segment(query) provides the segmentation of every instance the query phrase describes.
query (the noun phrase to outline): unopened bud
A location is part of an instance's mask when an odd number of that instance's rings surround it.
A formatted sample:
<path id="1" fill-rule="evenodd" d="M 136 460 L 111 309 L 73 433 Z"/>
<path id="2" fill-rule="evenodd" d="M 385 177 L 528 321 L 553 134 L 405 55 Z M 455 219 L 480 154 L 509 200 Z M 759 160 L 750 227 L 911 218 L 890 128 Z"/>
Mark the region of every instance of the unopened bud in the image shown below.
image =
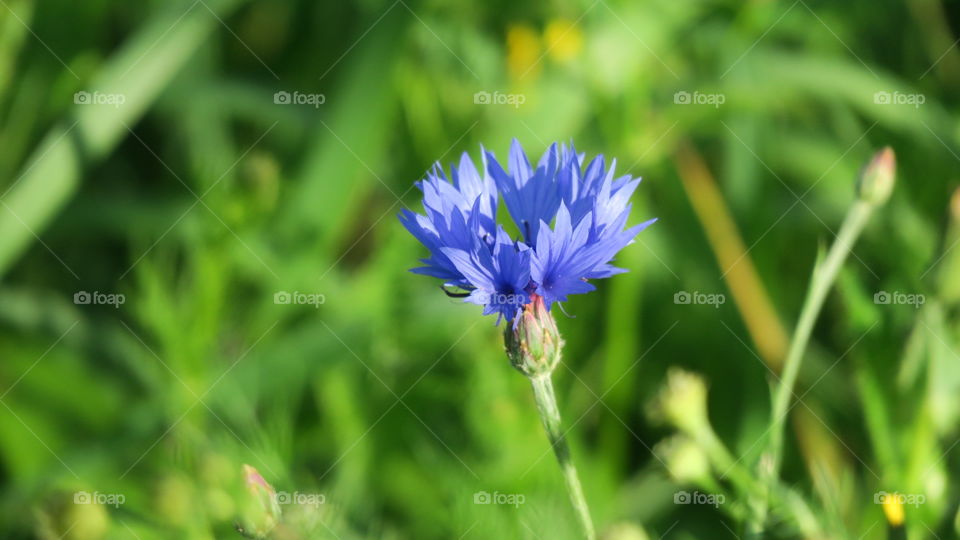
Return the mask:
<path id="1" fill-rule="evenodd" d="M 564 343 L 557 328 L 556 323 L 546 306 L 542 297 L 538 295 L 531 295 L 531 302 L 525 305 L 515 326 L 507 324 L 504 334 L 505 348 L 513 366 L 529 377 L 551 373 L 560 360 L 562 348 Z"/>
<path id="2" fill-rule="evenodd" d="M 707 393 L 705 381 L 699 375 L 676 368 L 671 368 L 667 374 L 667 383 L 653 404 L 652 413 L 654 417 L 677 427 L 689 435 L 696 437 L 709 427 L 706 407 L 707 401 Z"/>
<path id="3" fill-rule="evenodd" d="M 654 449 L 655 455 L 662 459 L 671 477 L 681 484 L 698 483 L 710 478 L 710 465 L 707 457 L 702 448 L 686 435 L 676 435 L 657 444 Z"/>
<path id="4" fill-rule="evenodd" d="M 861 172 L 857 187 L 858 196 L 864 201 L 876 205 L 884 204 L 892 193 L 896 170 L 896 161 L 893 149 L 888 146 L 876 153 L 871 160 Z"/>
<path id="5" fill-rule="evenodd" d="M 256 495 L 261 493 L 271 496 L 275 493 L 274 489 L 262 476 L 257 469 L 244 463 L 243 468 L 244 480 L 246 485 L 250 492 Z"/>
<path id="6" fill-rule="evenodd" d="M 249 465 L 243 465 L 243 475 L 245 484 L 250 497 L 244 498 L 244 503 L 241 507 L 241 521 L 238 525 L 238 530 L 247 537 L 258 538 L 263 538 L 275 527 L 280 517 L 281 513 L 275 490 L 262 476 L 255 468 Z"/>

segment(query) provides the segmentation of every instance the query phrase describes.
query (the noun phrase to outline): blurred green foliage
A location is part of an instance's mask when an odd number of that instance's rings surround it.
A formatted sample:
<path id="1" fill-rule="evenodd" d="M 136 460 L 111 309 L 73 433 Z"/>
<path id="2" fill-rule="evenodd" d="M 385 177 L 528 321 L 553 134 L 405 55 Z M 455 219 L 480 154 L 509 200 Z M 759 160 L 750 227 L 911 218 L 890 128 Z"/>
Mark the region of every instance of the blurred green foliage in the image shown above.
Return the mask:
<path id="1" fill-rule="evenodd" d="M 618 171 L 646 177 L 635 199 L 634 219 L 661 218 L 617 259 L 630 272 L 600 284 L 598 293 L 571 299 L 559 323 L 568 345 L 556 381 L 563 417 L 596 523 L 607 539 L 740 536 L 738 502 L 719 506 L 673 504 L 679 490 L 724 490 L 728 479 L 669 475 L 665 465 L 681 447 L 670 428 L 650 421 L 644 411 L 672 365 L 701 373 L 709 385 L 710 421 L 744 468 L 755 472 L 769 416 L 771 372 L 757 354 L 733 298 L 718 307 L 674 303 L 678 291 L 730 294 L 706 233 L 712 217 L 696 215 L 678 175 L 676 148 L 687 141 L 700 151 L 717 182 L 776 312 L 789 330 L 795 322 L 819 244 L 830 243 L 851 200 L 857 170 L 878 147 L 889 144 L 898 151 L 898 183 L 888 206 L 876 214 L 852 254 L 815 330 L 787 437 L 784 480 L 837 538 L 886 538 L 889 527 L 876 493 L 924 494 L 925 504 L 903 508 L 910 538 L 957 536 L 960 295 L 960 197 L 948 202 L 958 183 L 957 91 L 960 86 L 957 3 L 935 1 L 585 1 L 459 3 L 413 0 L 341 2 L 206 0 L 153 2 L 1 0 L 0 19 L 0 529 L 4 538 L 231 538 L 265 525 L 271 516 L 243 483 L 242 464 L 251 464 L 278 493 L 290 494 L 274 538 L 568 538 L 577 530 L 525 380 L 508 366 L 493 319 L 440 293 L 435 282 L 406 272 L 425 252 L 393 217 L 404 206 L 420 210 L 414 183 L 436 159 L 447 165 L 466 150 L 478 161 L 480 144 L 502 155 L 514 136 L 536 155 L 552 141 L 574 139 L 579 150 L 618 158 Z M 524 96 L 520 106 L 475 103 L 477 91 Z M 879 292 L 923 295 L 923 306 L 875 303 Z M 474 504 L 481 492 L 524 495 L 522 505 Z M 82 292 L 124 295 L 122 306 L 75 303 Z M 723 95 L 722 105 L 684 104 L 676 92 Z M 322 94 L 322 105 L 287 103 L 277 93 Z M 320 305 L 276 303 L 281 292 L 312 294 Z M 795 524 L 783 520 L 769 535 L 797 538 Z"/>

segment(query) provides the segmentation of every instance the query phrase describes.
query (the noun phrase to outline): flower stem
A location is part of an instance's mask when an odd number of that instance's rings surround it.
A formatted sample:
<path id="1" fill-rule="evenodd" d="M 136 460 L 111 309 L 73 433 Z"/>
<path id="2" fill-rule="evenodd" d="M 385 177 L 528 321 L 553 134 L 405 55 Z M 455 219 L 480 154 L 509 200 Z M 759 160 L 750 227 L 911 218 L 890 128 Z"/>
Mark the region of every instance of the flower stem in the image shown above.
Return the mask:
<path id="1" fill-rule="evenodd" d="M 835 241 L 832 245 L 823 261 L 815 266 L 811 282 L 790 345 L 784 366 L 784 370 L 774 393 L 771 415 L 770 436 L 767 447 L 769 459 L 762 468 L 762 474 L 765 478 L 767 495 L 779 473 L 783 450 L 784 427 L 803 357 L 815 323 L 828 293 L 841 267 L 876 205 L 862 200 L 856 200 L 849 209 Z M 755 532 L 762 531 L 763 523 L 754 523 L 747 527 Z M 767 508 L 767 501 L 761 501 L 760 518 L 762 520 Z"/>
<path id="2" fill-rule="evenodd" d="M 783 428 L 803 357 L 815 322 L 822 308 L 825 299 L 841 267 L 872 212 L 874 205 L 858 200 L 850 208 L 835 241 L 822 264 L 816 268 L 789 348 L 784 370 L 774 397 L 772 413 L 772 423 L 773 427 L 770 445 L 773 476 L 777 475 L 782 458 Z"/>
<path id="3" fill-rule="evenodd" d="M 568 445 L 561 427 L 561 420 L 554 392 L 550 372 L 529 377 L 533 388 L 536 404 L 544 427 L 562 471 L 571 502 L 575 510 L 585 536 L 589 540 L 595 540 L 596 535 L 575 465 L 573 463 Z"/>

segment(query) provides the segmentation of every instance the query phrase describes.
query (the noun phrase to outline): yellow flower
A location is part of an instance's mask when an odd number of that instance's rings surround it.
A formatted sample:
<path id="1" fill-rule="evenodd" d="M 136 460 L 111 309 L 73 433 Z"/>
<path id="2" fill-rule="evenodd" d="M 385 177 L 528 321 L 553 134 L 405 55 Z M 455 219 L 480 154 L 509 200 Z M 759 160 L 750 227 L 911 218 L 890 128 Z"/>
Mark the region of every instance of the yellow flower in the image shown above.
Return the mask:
<path id="1" fill-rule="evenodd" d="M 903 524 L 905 517 L 904 509 L 898 496 L 885 496 L 882 501 L 882 509 L 888 521 L 891 526 L 898 527 Z"/>
<path id="2" fill-rule="evenodd" d="M 558 62 L 564 62 L 575 58 L 582 48 L 583 35 L 579 27 L 573 22 L 567 19 L 559 18 L 550 21 L 547 25 L 544 34 L 544 41 L 551 57 Z"/>
<path id="3" fill-rule="evenodd" d="M 523 79 L 532 76 L 536 77 L 540 69 L 541 46 L 538 34 L 530 27 L 526 25 L 512 25 L 508 30 L 506 39 L 507 51 L 507 67 L 512 79 Z"/>

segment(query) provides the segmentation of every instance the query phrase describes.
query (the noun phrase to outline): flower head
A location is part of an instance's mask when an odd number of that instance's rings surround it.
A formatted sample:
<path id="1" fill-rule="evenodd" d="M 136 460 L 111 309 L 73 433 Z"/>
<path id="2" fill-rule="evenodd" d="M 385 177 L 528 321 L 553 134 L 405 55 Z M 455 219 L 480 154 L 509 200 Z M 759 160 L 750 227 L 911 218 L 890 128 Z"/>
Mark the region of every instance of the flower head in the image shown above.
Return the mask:
<path id="1" fill-rule="evenodd" d="M 607 170 L 602 154 L 584 166 L 584 157 L 571 146 L 552 144 L 533 168 L 518 141 L 513 140 L 506 169 L 491 152 L 483 151 L 482 171 L 478 171 L 465 152 L 448 179 L 438 163 L 418 185 L 423 193 L 424 215 L 404 209 L 399 220 L 431 253 L 422 266 L 411 271 L 443 279 L 445 286 L 463 289 L 466 302 L 484 305 L 484 312 L 513 320 L 535 295 L 541 297 L 548 310 L 554 302 L 566 302 L 568 295 L 586 293 L 596 288 L 586 280 L 605 278 L 624 271 L 610 264 L 615 255 L 656 219 L 631 227 L 625 226 L 631 209 L 630 198 L 640 181 L 629 176 L 614 178 L 615 160 Z M 514 240 L 496 220 L 498 197 L 502 197 L 507 210 L 520 234 Z"/>

